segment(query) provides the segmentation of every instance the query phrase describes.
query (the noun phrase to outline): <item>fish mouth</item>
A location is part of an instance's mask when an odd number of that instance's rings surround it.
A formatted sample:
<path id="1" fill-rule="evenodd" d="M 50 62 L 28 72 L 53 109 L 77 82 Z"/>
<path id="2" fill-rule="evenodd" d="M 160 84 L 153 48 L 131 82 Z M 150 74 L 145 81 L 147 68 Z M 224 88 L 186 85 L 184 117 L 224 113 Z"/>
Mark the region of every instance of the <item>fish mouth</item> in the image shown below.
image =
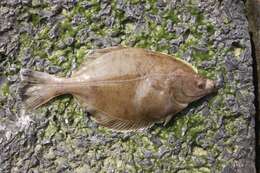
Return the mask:
<path id="1" fill-rule="evenodd" d="M 184 91 L 183 87 L 182 90 L 181 90 L 184 95 L 191 98 L 195 98 L 198 99 L 208 94 L 217 92 L 220 87 L 218 86 L 217 82 L 213 80 L 207 79 L 205 89 L 202 93 L 201 91 L 201 94 L 191 95 L 193 94 L 188 94 L 185 92 Z"/>
<path id="2" fill-rule="evenodd" d="M 205 88 L 209 93 L 214 92 L 216 92 L 220 87 L 217 82 L 217 81 L 207 79 Z"/>
<path id="3" fill-rule="evenodd" d="M 192 100 L 194 101 L 199 99 L 211 93 L 216 93 L 220 87 L 219 86 L 216 81 L 208 79 L 207 78 L 206 87 L 205 85 L 205 90 L 204 90 L 198 94 L 195 95 L 186 93 L 184 90 L 183 86 L 180 91 L 184 97 L 185 95 L 186 97 L 186 99 L 183 100 L 176 100 L 181 103 L 187 102 L 185 100 L 187 99 L 187 100 Z M 183 85 L 183 80 L 182 82 L 182 87 Z M 190 98 L 191 99 L 189 99 L 187 98 Z"/>

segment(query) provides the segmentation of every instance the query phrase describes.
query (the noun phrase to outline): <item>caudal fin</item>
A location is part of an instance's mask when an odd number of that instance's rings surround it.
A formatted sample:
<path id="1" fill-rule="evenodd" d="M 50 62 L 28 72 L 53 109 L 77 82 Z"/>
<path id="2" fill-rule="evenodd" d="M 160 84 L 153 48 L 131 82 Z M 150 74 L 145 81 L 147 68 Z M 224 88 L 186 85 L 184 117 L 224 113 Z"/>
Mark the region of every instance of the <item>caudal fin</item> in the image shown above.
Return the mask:
<path id="1" fill-rule="evenodd" d="M 27 109 L 35 109 L 57 96 L 63 94 L 59 89 L 59 83 L 58 78 L 52 75 L 42 72 L 38 72 L 27 69 L 22 69 L 20 73 L 22 82 L 22 86 L 20 90 L 20 96 L 22 100 L 22 101 Z"/>

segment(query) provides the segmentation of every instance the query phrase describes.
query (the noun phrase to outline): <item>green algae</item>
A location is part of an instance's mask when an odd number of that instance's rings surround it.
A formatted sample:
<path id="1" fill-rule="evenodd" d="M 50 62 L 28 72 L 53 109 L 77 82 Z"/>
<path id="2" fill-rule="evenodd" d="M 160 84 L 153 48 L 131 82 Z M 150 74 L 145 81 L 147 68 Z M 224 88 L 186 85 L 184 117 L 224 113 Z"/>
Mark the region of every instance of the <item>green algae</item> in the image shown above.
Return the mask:
<path id="1" fill-rule="evenodd" d="M 45 130 L 44 138 L 48 139 L 55 135 L 55 133 L 56 133 L 58 129 L 57 125 L 52 122 L 50 122 L 48 126 Z"/>
<path id="2" fill-rule="evenodd" d="M 19 41 L 20 39 L 21 46 L 21 50 L 23 50 L 23 49 L 32 45 L 32 41 L 33 39 L 34 38 L 30 37 L 30 35 L 26 33 L 22 33 L 21 35 L 20 33 Z"/>
<path id="3" fill-rule="evenodd" d="M 7 82 L 5 82 L 5 83 L 1 85 L 1 92 L 3 96 L 8 96 L 10 93 L 9 86 Z"/>
<path id="4" fill-rule="evenodd" d="M 31 20 L 33 25 L 35 26 L 40 23 L 41 18 L 40 17 L 38 14 L 31 14 Z"/>

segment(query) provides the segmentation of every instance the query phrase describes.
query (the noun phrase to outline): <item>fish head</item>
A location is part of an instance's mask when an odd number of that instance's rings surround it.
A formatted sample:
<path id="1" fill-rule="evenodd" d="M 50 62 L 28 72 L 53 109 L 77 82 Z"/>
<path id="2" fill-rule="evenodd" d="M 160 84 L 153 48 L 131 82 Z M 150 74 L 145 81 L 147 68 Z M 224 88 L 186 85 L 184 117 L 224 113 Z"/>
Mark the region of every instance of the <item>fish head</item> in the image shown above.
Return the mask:
<path id="1" fill-rule="evenodd" d="M 190 103 L 203 97 L 213 92 L 217 91 L 217 86 L 216 81 L 209 79 L 206 78 L 197 74 L 185 73 L 183 73 L 179 79 L 178 78 L 179 82 L 174 82 L 178 84 L 177 89 L 178 94 L 175 95 L 175 99 L 183 103 Z"/>

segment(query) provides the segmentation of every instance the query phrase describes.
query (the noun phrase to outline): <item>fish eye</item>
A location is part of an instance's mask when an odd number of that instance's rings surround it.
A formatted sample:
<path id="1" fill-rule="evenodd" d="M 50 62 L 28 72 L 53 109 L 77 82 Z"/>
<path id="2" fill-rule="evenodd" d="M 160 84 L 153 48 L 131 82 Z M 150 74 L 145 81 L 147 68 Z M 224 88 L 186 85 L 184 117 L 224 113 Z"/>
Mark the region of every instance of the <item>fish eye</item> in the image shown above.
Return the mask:
<path id="1" fill-rule="evenodd" d="M 199 82 L 198 81 L 197 86 L 199 89 L 204 89 L 205 85 L 203 82 Z"/>

